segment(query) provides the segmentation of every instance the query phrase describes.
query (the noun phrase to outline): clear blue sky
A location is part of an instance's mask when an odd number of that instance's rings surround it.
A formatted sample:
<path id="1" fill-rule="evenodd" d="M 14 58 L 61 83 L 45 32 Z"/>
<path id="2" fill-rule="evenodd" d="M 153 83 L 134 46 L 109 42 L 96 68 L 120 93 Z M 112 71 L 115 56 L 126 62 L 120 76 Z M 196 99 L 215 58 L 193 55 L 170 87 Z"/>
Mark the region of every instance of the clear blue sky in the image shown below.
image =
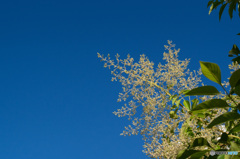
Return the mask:
<path id="1" fill-rule="evenodd" d="M 143 159 L 147 158 L 142 152 L 142 141 L 140 136 L 124 137 L 119 135 L 128 121 L 115 116 L 111 113 L 124 103 L 116 103 L 118 94 L 121 89 L 119 83 L 110 82 L 111 76 L 109 70 L 105 69 L 97 57 L 97 52 L 114 55 L 118 53 L 123 57 L 129 54 L 138 59 L 139 55 L 144 53 L 155 63 L 160 62 L 164 51 L 163 45 L 167 44 L 167 40 L 171 40 L 175 43 L 177 48 L 181 48 L 180 59 L 191 58 L 190 68 L 199 69 L 199 61 L 209 61 L 218 63 L 223 71 L 223 77 L 228 77 L 227 66 L 230 60 L 227 55 L 233 44 L 239 42 L 239 37 L 235 35 L 240 32 L 240 20 L 235 13 L 232 21 L 227 15 L 227 11 L 224 12 L 222 22 L 218 21 L 218 11 L 208 16 L 207 0 L 201 1 L 188 0 L 184 1 L 140 0 L 122 1 L 103 0 L 99 1 L 51 0 L 32 1 L 28 0 L 9 0 L 0 2 L 0 85 L 0 159 L 7 159 L 135 159 Z"/>

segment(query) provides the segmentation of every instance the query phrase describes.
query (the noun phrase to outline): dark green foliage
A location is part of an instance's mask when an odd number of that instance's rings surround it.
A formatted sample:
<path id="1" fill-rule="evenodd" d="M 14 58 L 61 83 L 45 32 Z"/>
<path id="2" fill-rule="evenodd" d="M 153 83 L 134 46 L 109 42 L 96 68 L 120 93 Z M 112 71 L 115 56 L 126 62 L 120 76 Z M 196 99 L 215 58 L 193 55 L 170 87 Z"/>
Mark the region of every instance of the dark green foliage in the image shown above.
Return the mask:
<path id="1" fill-rule="evenodd" d="M 225 113 L 219 116 L 212 121 L 207 127 L 207 128 L 211 128 L 216 125 L 218 125 L 224 123 L 228 121 L 236 120 L 240 118 L 240 114 L 239 114 L 235 112 L 229 112 Z"/>
<path id="2" fill-rule="evenodd" d="M 209 11 L 209 15 L 213 10 L 218 8 L 218 6 L 221 6 L 219 12 L 219 20 L 221 20 L 221 17 L 223 12 L 227 5 L 229 6 L 228 11 L 228 13 L 231 19 L 233 18 L 233 11 L 237 11 L 240 18 L 240 9 L 239 4 L 240 4 L 239 0 L 230 0 L 226 1 L 222 0 L 218 1 L 220 0 L 210 0 L 207 5 L 207 7 L 210 7 Z M 238 10 L 235 9 L 238 8 Z"/>
<path id="3" fill-rule="evenodd" d="M 226 103 L 227 102 L 221 99 L 210 99 L 212 100 L 208 100 L 202 103 L 201 103 L 198 105 L 193 109 L 191 110 L 194 111 L 205 109 L 221 108 L 229 107 L 230 106 Z"/>
<path id="4" fill-rule="evenodd" d="M 195 88 L 191 90 L 184 94 L 190 96 L 205 95 L 215 95 L 219 94 L 219 91 L 213 86 L 200 86 L 202 87 Z"/>

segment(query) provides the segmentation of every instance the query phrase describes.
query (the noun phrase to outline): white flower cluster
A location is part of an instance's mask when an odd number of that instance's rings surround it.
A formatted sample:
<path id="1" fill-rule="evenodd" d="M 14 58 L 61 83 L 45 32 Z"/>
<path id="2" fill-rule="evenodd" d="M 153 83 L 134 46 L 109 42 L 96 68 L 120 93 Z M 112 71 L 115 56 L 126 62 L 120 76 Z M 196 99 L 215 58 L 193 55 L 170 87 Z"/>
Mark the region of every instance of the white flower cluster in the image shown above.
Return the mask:
<path id="1" fill-rule="evenodd" d="M 240 69 L 240 63 L 239 65 L 237 61 L 234 63 L 233 61 L 232 63 L 228 65 L 230 70 L 234 70 L 230 73 L 232 73 L 238 69 Z"/>
<path id="2" fill-rule="evenodd" d="M 179 150 L 185 149 L 190 142 L 196 137 L 206 137 L 211 138 L 214 130 L 207 130 L 205 129 L 199 130 L 196 125 L 197 120 L 194 119 L 187 124 L 190 126 L 195 137 L 190 137 L 182 134 L 179 127 L 188 120 L 190 116 L 185 109 L 181 108 L 177 111 L 177 119 L 170 118 L 169 111 L 172 106 L 172 103 L 169 98 L 173 95 L 178 94 L 184 90 L 189 90 L 194 88 L 201 84 L 201 78 L 200 80 L 201 71 L 195 71 L 191 72 L 187 67 L 189 63 L 190 59 L 180 60 L 178 58 L 178 54 L 180 50 L 176 50 L 171 41 L 168 41 L 168 45 L 164 47 L 168 51 L 163 53 L 164 64 L 159 63 L 156 69 L 154 67 L 154 63 L 150 61 L 145 55 L 141 55 L 139 62 L 134 62 L 134 59 L 129 56 L 125 59 L 121 59 L 117 53 L 116 60 L 111 60 L 110 55 L 106 57 L 98 53 L 98 57 L 105 63 L 104 66 L 112 69 L 111 73 L 113 76 L 111 81 L 119 81 L 122 85 L 123 92 L 119 94 L 118 102 L 124 101 L 125 105 L 113 113 L 119 117 L 128 116 L 132 123 L 131 125 L 127 126 L 121 135 L 136 135 L 140 133 L 142 135 L 145 142 L 144 147 L 144 152 L 152 158 L 175 158 Z M 215 135 L 219 137 L 220 133 Z"/>

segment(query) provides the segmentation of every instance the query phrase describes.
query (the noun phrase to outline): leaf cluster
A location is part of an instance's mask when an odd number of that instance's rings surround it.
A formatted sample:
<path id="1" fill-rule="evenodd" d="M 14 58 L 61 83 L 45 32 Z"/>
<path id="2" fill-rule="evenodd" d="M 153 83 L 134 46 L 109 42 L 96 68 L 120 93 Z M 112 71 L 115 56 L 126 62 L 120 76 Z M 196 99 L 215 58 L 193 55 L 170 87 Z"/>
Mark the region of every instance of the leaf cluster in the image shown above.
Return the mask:
<path id="1" fill-rule="evenodd" d="M 228 12 L 231 19 L 232 19 L 233 15 L 233 11 L 238 11 L 239 16 L 240 18 L 240 9 L 239 4 L 240 6 L 240 1 L 238 0 L 211 0 L 209 1 L 207 6 L 210 7 L 209 12 L 210 15 L 211 13 L 211 12 L 219 6 L 221 6 L 219 12 L 219 20 L 221 20 L 221 17 L 223 12 L 226 7 L 226 6 L 230 6 L 228 8 Z"/>
<path id="2" fill-rule="evenodd" d="M 202 138 L 197 138 L 189 145 L 187 149 L 183 150 L 178 153 L 177 159 L 181 159 L 190 157 L 191 158 L 216 158 L 216 156 L 209 156 L 210 150 L 219 151 L 224 149 L 222 148 L 230 147 L 230 150 L 235 151 L 240 151 L 240 134 L 239 136 L 240 128 L 240 113 L 239 115 L 240 107 L 240 102 L 235 97 L 240 100 L 240 69 L 236 70 L 231 76 L 229 80 L 230 86 L 231 86 L 230 91 L 232 93 L 228 93 L 221 83 L 221 71 L 218 65 L 214 63 L 206 62 L 200 62 L 201 69 L 204 76 L 210 80 L 218 84 L 223 88 L 226 93 L 226 98 L 220 99 L 210 99 L 205 101 L 190 108 L 186 105 L 183 105 L 190 111 L 188 111 L 192 116 L 192 118 L 200 117 L 204 118 L 209 117 L 211 118 L 211 122 L 207 125 L 206 129 L 211 129 L 214 127 L 219 127 L 225 125 L 226 131 L 222 133 L 220 140 L 212 139 L 211 143 L 215 143 L 214 147 L 210 145 L 207 138 L 200 137 Z M 218 89 L 213 86 L 202 86 L 183 93 L 187 96 L 214 95 L 220 94 L 219 93 Z M 215 115 L 207 115 L 211 112 L 214 114 L 213 111 L 219 109 L 224 109 L 228 111 L 216 117 Z M 195 147 L 202 147 L 204 146 L 206 150 L 196 150 Z M 224 158 L 229 158 L 229 155 L 221 155 L 220 157 Z M 203 120 L 198 123 L 201 127 Z M 181 129 L 186 130 L 186 128 L 184 127 Z M 234 156 L 239 158 L 240 156 Z"/>

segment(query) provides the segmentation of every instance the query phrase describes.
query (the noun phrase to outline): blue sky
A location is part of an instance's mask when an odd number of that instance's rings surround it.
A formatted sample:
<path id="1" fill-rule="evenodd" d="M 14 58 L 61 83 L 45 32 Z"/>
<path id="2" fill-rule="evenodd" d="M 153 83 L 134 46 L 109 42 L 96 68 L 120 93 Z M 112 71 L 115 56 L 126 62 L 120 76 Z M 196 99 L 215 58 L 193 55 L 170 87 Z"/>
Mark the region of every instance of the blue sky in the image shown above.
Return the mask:
<path id="1" fill-rule="evenodd" d="M 124 103 L 116 103 L 118 94 L 121 89 L 120 84 L 111 82 L 110 70 L 105 69 L 97 57 L 97 52 L 114 55 L 118 52 L 124 59 L 128 53 L 137 60 L 140 54 L 145 54 L 155 63 L 161 62 L 164 46 L 168 40 L 172 40 L 180 50 L 180 59 L 191 58 L 190 69 L 199 69 L 199 61 L 209 61 L 219 63 L 224 79 L 229 76 L 227 66 L 231 60 L 226 56 L 234 43 L 239 44 L 239 18 L 235 13 L 232 20 L 228 17 L 226 9 L 220 23 L 218 19 L 218 11 L 208 16 L 207 1 L 167 1 L 155 0 L 147 1 L 140 0 L 125 1 L 127 0 L 115 1 L 106 0 L 96 1 L 55 0 L 27 1 L 8 0 L 0 2 L 0 81 L 1 85 L 0 94 L 0 159 L 7 159 L 112 159 L 143 159 L 147 158 L 142 152 L 142 143 L 141 136 L 123 137 L 119 135 L 122 131 L 125 125 L 129 124 L 127 119 L 115 117 L 112 113 Z"/>

